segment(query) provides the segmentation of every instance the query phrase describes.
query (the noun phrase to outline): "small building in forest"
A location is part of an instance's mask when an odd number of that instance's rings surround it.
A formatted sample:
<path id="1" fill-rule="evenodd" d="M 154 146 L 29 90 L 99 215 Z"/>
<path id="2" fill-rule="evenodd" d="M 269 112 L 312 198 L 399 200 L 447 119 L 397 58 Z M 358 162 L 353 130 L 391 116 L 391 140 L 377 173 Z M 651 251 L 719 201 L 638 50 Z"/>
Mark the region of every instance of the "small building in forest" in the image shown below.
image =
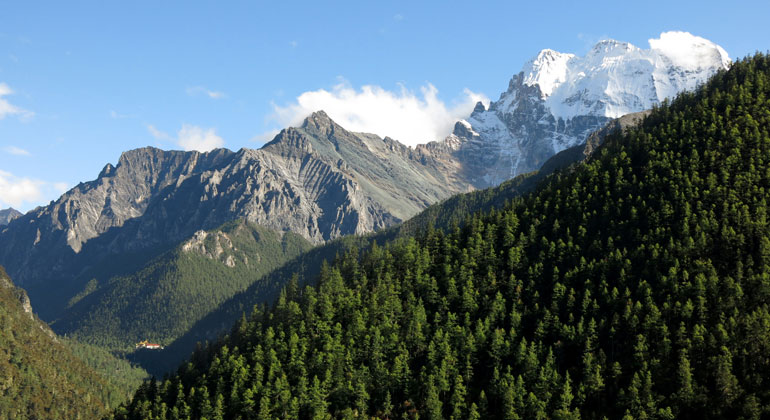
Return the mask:
<path id="1" fill-rule="evenodd" d="M 161 349 L 165 348 L 161 345 L 156 343 L 151 343 L 147 340 L 142 341 L 138 342 L 140 343 L 136 343 L 135 348 L 138 349 L 143 349 L 141 348 L 148 349 Z"/>

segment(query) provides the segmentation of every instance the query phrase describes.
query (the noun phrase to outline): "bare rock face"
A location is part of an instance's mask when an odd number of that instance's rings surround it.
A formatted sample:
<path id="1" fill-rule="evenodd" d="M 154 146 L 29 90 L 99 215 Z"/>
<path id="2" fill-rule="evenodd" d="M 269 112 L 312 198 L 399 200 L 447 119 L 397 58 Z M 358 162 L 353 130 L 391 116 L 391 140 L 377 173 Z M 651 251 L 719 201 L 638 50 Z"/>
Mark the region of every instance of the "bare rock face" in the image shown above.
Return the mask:
<path id="1" fill-rule="evenodd" d="M 4 209 L 0 210 L 0 227 L 8 224 L 13 220 L 21 216 L 22 213 L 12 208 L 7 208 L 9 209 Z"/>
<path id="2" fill-rule="evenodd" d="M 236 259 L 232 253 L 239 250 L 233 245 L 233 241 L 227 233 L 220 231 L 210 234 L 206 231 L 200 230 L 194 234 L 192 238 L 184 242 L 181 248 L 182 252 L 193 253 L 218 261 L 229 267 L 235 267 L 236 263 Z M 249 262 L 247 255 L 239 255 L 239 261 L 248 266 Z"/>
<path id="3" fill-rule="evenodd" d="M 392 225 L 411 216 L 431 204 L 472 187 L 459 173 L 459 165 L 445 145 L 424 146 L 412 149 L 393 140 L 369 134 L 349 132 L 335 123 L 324 112 L 315 112 L 301 126 L 283 130 L 260 150 L 242 149 L 237 152 L 221 149 L 206 153 L 159 150 L 151 147 L 124 152 L 115 166 L 108 164 L 94 181 L 79 184 L 48 206 L 39 207 L 0 229 L 0 261 L 21 286 L 26 288 L 37 302 L 37 294 L 51 295 L 54 289 L 68 298 L 79 285 L 67 286 L 85 270 L 109 263 L 114 256 L 138 255 L 148 250 L 173 246 L 201 230 L 212 229 L 228 221 L 241 218 L 275 230 L 294 232 L 317 244 L 343 235 L 366 233 Z M 56 309 L 40 310 L 43 317 L 55 315 Z"/>
<path id="4" fill-rule="evenodd" d="M 66 273 L 75 264 L 83 264 L 73 256 L 81 254 L 85 245 L 123 227 L 126 221 L 140 218 L 150 206 L 152 201 L 188 178 L 229 161 L 235 153 L 225 150 L 219 150 L 204 154 L 195 152 L 164 151 L 152 148 L 145 148 L 122 153 L 117 166 L 107 165 L 96 180 L 80 184 L 64 194 L 56 201 L 47 206 L 34 209 L 0 230 L 0 259 L 19 285 L 26 288 L 37 281 L 71 275 Z M 90 253 L 89 258 L 109 254 L 110 249 L 102 249 L 96 256 Z"/>

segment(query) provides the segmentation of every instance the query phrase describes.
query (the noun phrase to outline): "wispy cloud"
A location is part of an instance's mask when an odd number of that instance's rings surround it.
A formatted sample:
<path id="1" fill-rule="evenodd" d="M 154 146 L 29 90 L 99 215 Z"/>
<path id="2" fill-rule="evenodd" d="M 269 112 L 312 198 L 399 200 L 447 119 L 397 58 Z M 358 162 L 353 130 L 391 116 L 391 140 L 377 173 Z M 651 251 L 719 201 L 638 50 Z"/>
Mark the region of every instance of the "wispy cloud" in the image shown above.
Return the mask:
<path id="1" fill-rule="evenodd" d="M 26 177 L 19 177 L 5 171 L 0 170 L 0 208 L 11 206 L 22 210 L 33 205 L 38 205 L 46 197 L 53 197 L 61 194 L 68 189 L 68 184 L 61 182 L 49 182 Z"/>
<path id="2" fill-rule="evenodd" d="M 413 145 L 441 139 L 450 133 L 456 121 L 468 117 L 477 101 L 488 103 L 488 98 L 484 95 L 467 90 L 449 106 L 438 98 L 438 90 L 431 84 L 421 87 L 418 94 L 403 86 L 397 91 L 390 91 L 374 85 L 366 85 L 357 90 L 344 81 L 329 90 L 322 89 L 306 92 L 297 97 L 295 102 L 284 106 L 273 104 L 274 112 L 270 118 L 283 126 L 297 125 L 312 112 L 323 110 L 334 120 L 345 128 L 353 131 L 373 133 L 382 136 L 389 136 L 409 145 Z"/>
<path id="3" fill-rule="evenodd" d="M 404 17 L 403 15 L 399 13 L 400 14 L 396 14 L 393 16 L 393 20 L 397 21 L 401 21 L 405 18 Z"/>
<path id="4" fill-rule="evenodd" d="M 122 114 L 114 110 L 111 110 L 109 114 L 111 118 L 116 119 L 122 119 L 135 118 L 138 116 L 134 114 Z"/>
<path id="5" fill-rule="evenodd" d="M 6 116 L 13 115 L 18 116 L 23 121 L 31 119 L 34 115 L 34 113 L 12 104 L 6 99 L 3 98 L 14 93 L 12 89 L 6 83 L 0 83 L 0 120 L 4 119 Z"/>
<path id="6" fill-rule="evenodd" d="M 202 86 L 194 86 L 186 88 L 186 93 L 190 96 L 205 95 L 212 99 L 221 99 L 226 97 L 225 93 L 218 91 L 210 90 Z"/>
<path id="7" fill-rule="evenodd" d="M 147 125 L 147 129 L 155 139 L 163 141 L 171 141 L 185 150 L 195 150 L 204 152 L 219 148 L 224 146 L 224 140 L 216 134 L 215 128 L 203 128 L 198 126 L 187 124 L 183 124 L 182 128 L 177 132 L 177 136 L 174 137 L 152 125 Z"/>
<path id="8" fill-rule="evenodd" d="M 292 48 L 296 48 L 299 45 L 298 41 L 294 40 L 293 40 L 289 42 L 289 44 Z"/>
<path id="9" fill-rule="evenodd" d="M 53 182 L 55 183 L 51 183 L 51 185 L 54 189 L 55 190 L 61 194 L 65 192 L 69 189 L 69 185 L 67 183 L 63 182 Z"/>
<path id="10" fill-rule="evenodd" d="M 18 156 L 31 156 L 30 152 L 24 149 L 11 145 L 7 146 L 2 149 L 7 153 Z"/>
<path id="11" fill-rule="evenodd" d="M 167 141 L 173 139 L 168 134 L 162 131 L 157 129 L 154 125 L 148 125 L 146 126 L 151 135 L 157 140 L 162 140 Z"/>

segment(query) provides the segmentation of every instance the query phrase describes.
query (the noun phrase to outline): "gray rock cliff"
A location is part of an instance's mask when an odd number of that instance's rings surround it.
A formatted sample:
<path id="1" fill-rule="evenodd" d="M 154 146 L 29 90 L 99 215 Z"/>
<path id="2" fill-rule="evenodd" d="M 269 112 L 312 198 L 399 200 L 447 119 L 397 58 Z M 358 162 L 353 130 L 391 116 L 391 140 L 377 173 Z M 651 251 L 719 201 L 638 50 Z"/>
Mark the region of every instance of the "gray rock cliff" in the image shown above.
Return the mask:
<path id="1" fill-rule="evenodd" d="M 13 220 L 21 216 L 22 213 L 12 208 L 9 208 L 0 210 L 0 227 L 8 224 Z"/>
<path id="2" fill-rule="evenodd" d="M 62 297 L 38 306 L 44 319 L 54 317 L 58 307 L 81 286 L 83 273 L 99 269 L 110 270 L 109 264 L 117 257 L 123 258 L 173 246 L 202 229 L 212 229 L 230 220 L 244 219 L 278 231 L 292 231 L 317 244 L 343 235 L 366 233 L 392 225 L 413 215 L 430 204 L 473 187 L 456 172 L 457 163 L 440 144 L 411 149 L 394 140 L 369 134 L 349 132 L 335 123 L 322 111 L 310 115 L 300 127 L 286 128 L 260 150 L 244 149 L 234 152 L 220 148 L 209 153 L 168 151 L 148 147 L 123 153 L 116 166 L 108 164 L 95 180 L 77 185 L 50 205 L 33 210 L 0 230 L 0 263 L 32 297 L 56 295 Z"/>

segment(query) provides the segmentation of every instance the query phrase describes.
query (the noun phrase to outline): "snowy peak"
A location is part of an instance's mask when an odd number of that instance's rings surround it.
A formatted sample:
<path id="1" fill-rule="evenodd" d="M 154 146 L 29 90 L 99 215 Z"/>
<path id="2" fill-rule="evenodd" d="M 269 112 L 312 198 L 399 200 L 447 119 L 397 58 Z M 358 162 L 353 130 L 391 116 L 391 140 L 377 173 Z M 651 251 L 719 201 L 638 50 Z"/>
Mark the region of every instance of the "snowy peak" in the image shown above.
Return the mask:
<path id="1" fill-rule="evenodd" d="M 558 152 L 584 142 L 588 135 L 614 118 L 648 109 L 685 90 L 694 89 L 718 71 L 729 68 L 730 60 L 725 50 L 709 40 L 683 32 L 664 32 L 656 39 L 649 39 L 649 49 L 640 48 L 630 43 L 611 39 L 600 41 L 583 56 L 544 49 L 525 64 L 520 72 L 512 77 L 506 91 L 486 109 L 479 107 L 465 120 L 455 125 L 452 141 L 459 146 L 458 154 L 469 172 L 475 174 L 474 183 L 478 188 L 495 185 L 519 174 L 539 169 L 543 162 Z"/>
<path id="2" fill-rule="evenodd" d="M 549 49 L 543 50 L 522 68 L 523 85 L 539 87 L 543 99 L 554 117 L 566 120 L 583 115 L 601 116 L 611 118 L 646 109 L 684 90 L 691 90 L 714 74 L 718 70 L 728 68 L 730 60 L 725 50 L 715 43 L 685 32 L 664 32 L 659 38 L 649 40 L 650 49 L 641 49 L 629 43 L 615 40 L 604 40 L 599 42 L 583 57 L 558 52 Z"/>
<path id="3" fill-rule="evenodd" d="M 540 52 L 537 57 L 527 63 L 522 71 L 524 75 L 523 83 L 528 86 L 532 86 L 537 85 L 540 89 L 543 98 L 550 96 L 554 89 L 566 81 L 569 63 L 574 58 L 574 54 L 565 54 L 549 49 L 545 49 Z"/>
<path id="4" fill-rule="evenodd" d="M 640 49 L 629 43 L 611 39 L 607 39 L 598 42 L 589 52 L 585 57 L 602 57 L 600 58 L 625 55 L 631 52 L 639 50 Z"/>

